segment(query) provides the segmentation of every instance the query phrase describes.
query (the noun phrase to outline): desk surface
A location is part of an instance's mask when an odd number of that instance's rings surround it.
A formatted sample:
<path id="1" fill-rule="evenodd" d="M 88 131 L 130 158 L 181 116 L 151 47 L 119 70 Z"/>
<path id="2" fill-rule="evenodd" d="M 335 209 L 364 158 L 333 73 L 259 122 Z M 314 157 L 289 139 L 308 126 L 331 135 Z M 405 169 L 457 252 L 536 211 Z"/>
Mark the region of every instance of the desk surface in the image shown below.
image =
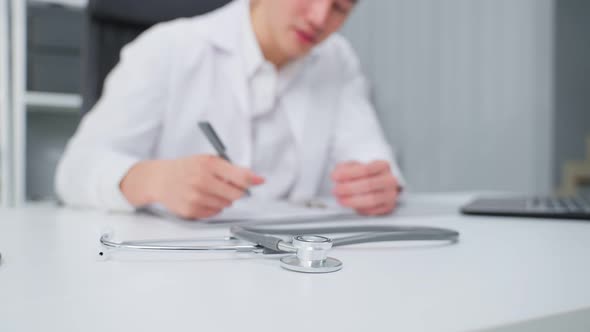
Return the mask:
<path id="1" fill-rule="evenodd" d="M 0 268 L 0 331 L 230 331 L 301 331 L 305 327 L 315 331 L 458 331 L 495 327 L 590 308 L 590 223 L 563 221 L 540 221 L 459 216 L 456 211 L 472 195 L 409 196 L 407 203 L 396 215 L 379 221 L 390 224 L 425 225 L 455 228 L 462 233 L 461 243 L 454 246 L 423 247 L 383 244 L 335 248 L 331 255 L 344 261 L 344 269 L 337 273 L 322 275 L 299 274 L 283 270 L 275 259 L 223 254 L 187 255 L 151 254 L 114 257 L 106 262 L 98 259 L 98 240 L 101 230 L 112 227 L 120 240 L 226 234 L 227 226 L 206 226 L 196 223 L 166 220 L 148 216 L 112 214 L 37 206 L 24 209 L 0 210 L 0 248 L 3 258 Z"/>

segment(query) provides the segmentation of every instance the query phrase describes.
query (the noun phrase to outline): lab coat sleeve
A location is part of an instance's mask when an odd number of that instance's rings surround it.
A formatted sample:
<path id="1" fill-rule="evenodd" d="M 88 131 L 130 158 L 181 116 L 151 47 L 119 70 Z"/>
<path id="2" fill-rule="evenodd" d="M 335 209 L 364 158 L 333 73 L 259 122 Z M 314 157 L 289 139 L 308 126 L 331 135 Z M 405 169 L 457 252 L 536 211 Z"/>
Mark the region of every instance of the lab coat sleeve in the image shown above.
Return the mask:
<path id="1" fill-rule="evenodd" d="M 148 159 L 157 139 L 166 102 L 166 91 L 171 51 L 170 32 L 160 26 L 156 26 L 142 35 L 122 50 L 120 62 L 107 78 L 102 97 L 93 109 L 83 119 L 77 131 L 68 144 L 57 169 L 55 181 L 56 192 L 63 202 L 69 205 L 119 211 L 131 211 L 135 208 L 128 202 L 120 190 L 120 183 L 131 167 L 141 160 Z"/>
<path id="2" fill-rule="evenodd" d="M 373 106 L 371 102 L 368 86 L 359 62 L 351 47 L 347 43 L 343 42 L 339 53 L 342 57 L 345 76 L 339 100 L 340 100 L 336 124 L 331 143 L 331 162 L 328 171 L 328 175 L 338 163 L 350 161 L 369 162 L 377 160 L 385 160 L 390 163 L 393 174 L 403 188 L 405 182 L 394 156 L 393 150 L 387 141 L 380 126 Z"/>

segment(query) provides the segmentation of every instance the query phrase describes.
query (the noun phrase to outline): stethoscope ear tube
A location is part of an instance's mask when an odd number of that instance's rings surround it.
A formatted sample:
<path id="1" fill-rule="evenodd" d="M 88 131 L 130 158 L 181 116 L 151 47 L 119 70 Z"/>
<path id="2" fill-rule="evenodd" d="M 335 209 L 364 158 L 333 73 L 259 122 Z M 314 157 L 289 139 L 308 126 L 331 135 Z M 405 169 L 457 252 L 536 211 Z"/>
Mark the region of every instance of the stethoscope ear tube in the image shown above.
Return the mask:
<path id="1" fill-rule="evenodd" d="M 284 241 L 276 236 L 281 235 L 286 235 L 290 236 L 297 235 L 330 234 L 352 234 L 341 237 L 331 237 L 334 246 L 340 246 L 373 242 L 400 241 L 448 241 L 452 243 L 458 242 L 460 235 L 458 231 L 442 228 L 415 226 L 376 226 L 368 225 L 363 226 L 323 227 L 291 228 L 283 226 L 275 227 L 253 226 L 235 226 L 231 227 L 231 232 L 235 237 L 258 244 L 268 249 L 273 250 L 281 251 L 284 246 Z"/>
<path id="2" fill-rule="evenodd" d="M 366 243 L 375 242 L 404 241 L 447 241 L 451 243 L 456 243 L 459 238 L 459 233 L 451 230 L 437 229 L 427 229 L 423 230 L 414 230 L 406 232 L 394 232 L 366 233 L 339 238 L 334 238 L 333 240 L 334 246 L 341 246 Z"/>

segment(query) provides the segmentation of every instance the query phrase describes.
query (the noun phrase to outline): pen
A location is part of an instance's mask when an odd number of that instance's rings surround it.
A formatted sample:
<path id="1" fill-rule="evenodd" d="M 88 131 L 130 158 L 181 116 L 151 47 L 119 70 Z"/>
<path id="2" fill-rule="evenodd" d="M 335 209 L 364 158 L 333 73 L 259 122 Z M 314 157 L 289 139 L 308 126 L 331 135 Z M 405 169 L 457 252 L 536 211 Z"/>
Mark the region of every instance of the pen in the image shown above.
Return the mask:
<path id="1" fill-rule="evenodd" d="M 224 145 L 221 140 L 212 126 L 209 122 L 199 122 L 198 125 L 201 130 L 211 144 L 217 152 L 218 156 L 230 163 L 232 163 L 229 157 L 226 153 L 226 149 Z M 247 196 L 251 196 L 250 190 L 246 189 L 245 192 Z"/>

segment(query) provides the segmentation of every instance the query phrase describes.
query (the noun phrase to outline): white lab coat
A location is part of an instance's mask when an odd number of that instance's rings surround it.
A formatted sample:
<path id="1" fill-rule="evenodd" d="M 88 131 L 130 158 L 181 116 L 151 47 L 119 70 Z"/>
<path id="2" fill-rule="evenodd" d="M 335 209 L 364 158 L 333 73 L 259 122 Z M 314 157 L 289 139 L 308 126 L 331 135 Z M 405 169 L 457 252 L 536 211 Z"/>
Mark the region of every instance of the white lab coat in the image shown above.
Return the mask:
<path id="1" fill-rule="evenodd" d="M 240 18 L 248 1 L 238 0 L 221 9 L 204 16 L 177 20 L 155 26 L 123 49 L 120 63 L 106 79 L 103 96 L 91 112 L 86 115 L 76 133 L 71 139 L 59 164 L 56 176 L 56 191 L 64 202 L 71 205 L 95 207 L 112 210 L 133 210 L 120 191 L 120 182 L 132 166 L 141 160 L 178 158 L 200 154 L 216 154 L 197 126 L 198 121 L 210 121 L 226 145 L 228 154 L 234 163 L 249 168 L 252 162 L 251 120 L 249 94 L 239 47 Z M 287 108 L 298 159 L 298 174 L 288 199 L 300 201 L 330 194 L 330 172 L 337 163 L 352 160 L 365 162 L 378 159 L 390 160 L 395 176 L 401 180 L 401 175 L 376 119 L 358 61 L 348 43 L 340 35 L 334 35 L 313 50 L 305 68 L 283 97 L 282 104 Z"/>

